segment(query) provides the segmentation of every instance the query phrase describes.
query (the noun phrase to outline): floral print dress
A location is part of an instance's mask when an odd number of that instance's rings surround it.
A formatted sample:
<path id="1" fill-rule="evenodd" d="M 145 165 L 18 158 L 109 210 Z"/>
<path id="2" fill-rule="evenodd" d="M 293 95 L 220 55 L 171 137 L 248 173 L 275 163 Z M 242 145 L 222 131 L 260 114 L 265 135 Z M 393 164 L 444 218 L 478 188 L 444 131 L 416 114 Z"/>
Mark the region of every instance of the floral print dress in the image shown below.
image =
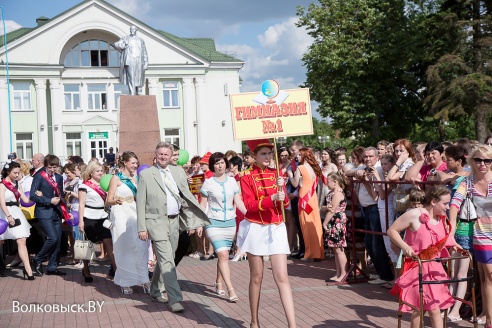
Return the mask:
<path id="1" fill-rule="evenodd" d="M 325 239 L 329 247 L 335 247 L 333 248 L 343 247 L 347 246 L 346 236 L 347 230 L 346 231 L 347 218 L 345 213 L 345 209 L 347 204 L 346 199 L 344 193 L 344 198 L 337 207 L 333 216 L 328 223 L 328 228 L 326 232 Z M 328 205 L 331 203 L 334 193 L 335 192 L 330 191 L 327 196 L 326 199 Z M 339 191 L 343 193 L 340 189 Z"/>

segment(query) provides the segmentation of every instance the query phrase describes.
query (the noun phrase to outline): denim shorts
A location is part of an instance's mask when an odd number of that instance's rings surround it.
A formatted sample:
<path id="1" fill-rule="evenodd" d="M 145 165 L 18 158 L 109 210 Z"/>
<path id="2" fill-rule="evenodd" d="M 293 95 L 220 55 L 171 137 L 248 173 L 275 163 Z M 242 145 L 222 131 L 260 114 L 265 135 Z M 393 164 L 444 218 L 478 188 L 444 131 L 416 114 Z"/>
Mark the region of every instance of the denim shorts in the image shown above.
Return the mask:
<path id="1" fill-rule="evenodd" d="M 455 240 L 464 250 L 473 251 L 473 236 L 467 236 L 459 235 L 455 234 Z"/>

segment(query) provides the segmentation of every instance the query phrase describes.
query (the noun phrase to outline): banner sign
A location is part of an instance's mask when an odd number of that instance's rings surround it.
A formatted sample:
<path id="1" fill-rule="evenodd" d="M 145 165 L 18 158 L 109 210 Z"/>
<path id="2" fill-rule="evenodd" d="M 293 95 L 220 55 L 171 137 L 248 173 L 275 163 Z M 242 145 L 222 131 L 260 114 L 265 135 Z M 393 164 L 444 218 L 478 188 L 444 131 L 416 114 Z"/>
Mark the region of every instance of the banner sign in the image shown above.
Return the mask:
<path id="1" fill-rule="evenodd" d="M 200 190 L 205 180 L 205 176 L 204 174 L 200 174 L 191 177 L 192 181 L 191 185 L 190 183 L 189 186 L 190 192 L 195 195 L 199 195 L 200 194 Z"/>
<path id="2" fill-rule="evenodd" d="M 285 90 L 280 90 L 276 81 L 272 80 L 268 80 L 262 83 L 262 92 L 255 92 L 236 94 L 231 94 L 230 99 L 234 136 L 234 140 L 248 140 L 268 138 L 272 138 L 313 134 L 312 115 L 310 103 L 309 89 L 305 88 Z"/>

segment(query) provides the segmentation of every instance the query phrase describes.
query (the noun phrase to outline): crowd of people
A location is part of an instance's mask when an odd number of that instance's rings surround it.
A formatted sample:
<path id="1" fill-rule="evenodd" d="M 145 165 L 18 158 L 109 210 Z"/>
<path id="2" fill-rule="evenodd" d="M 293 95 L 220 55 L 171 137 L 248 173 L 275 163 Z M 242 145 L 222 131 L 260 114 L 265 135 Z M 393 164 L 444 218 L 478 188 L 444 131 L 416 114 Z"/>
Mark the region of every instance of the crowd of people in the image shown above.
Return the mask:
<path id="1" fill-rule="evenodd" d="M 230 272 L 230 262 L 248 259 L 250 270 L 249 298 L 252 328 L 259 326 L 258 311 L 264 262 L 269 260 L 289 327 L 295 327 L 294 305 L 287 272 L 287 260 L 320 261 L 328 255 L 334 255 L 336 271 L 326 282 L 337 284 L 345 282 L 349 277 L 346 247 L 361 235 L 352 233 L 353 228 L 364 229 L 363 241 L 367 254 L 366 262 L 378 274 L 368 283 L 381 285 L 411 305 L 420 306 L 415 256 L 430 259 L 449 256 L 461 257 L 453 262 L 451 276 L 458 279 L 468 276 L 469 261 L 461 256 L 465 249 L 477 261 L 481 285 L 482 311 L 477 320 L 488 328 L 492 326 L 492 203 L 492 135 L 482 143 L 464 138 L 454 142 L 413 143 L 406 139 L 378 142 L 375 146 L 356 147 L 349 153 L 345 147 L 317 149 L 295 140 L 288 147 L 282 146 L 277 149 L 267 140 L 247 141 L 248 149 L 242 155 L 230 150 L 192 157 L 187 164 L 178 167 L 179 147 L 161 141 L 156 147 L 153 166 L 137 173 L 140 164 L 137 155 L 130 151 L 110 153 L 101 164 L 96 158 L 86 164 L 79 156 L 71 156 L 62 168 L 57 156 L 38 154 L 33 156 L 31 163 L 11 159 L 3 166 L 0 187 L 0 219 L 8 221 L 9 227 L 0 240 L 16 240 L 17 254 L 9 266 L 14 267 L 22 263 L 24 279 L 34 280 L 36 276 L 67 274 L 57 268 L 62 254 L 81 271 L 83 282 L 93 283 L 89 260 L 80 261 L 73 258 L 74 240 L 85 238 L 101 245 L 101 258 L 109 260 L 107 277 L 120 286 L 123 294 L 131 294 L 136 285 L 158 302 L 168 302 L 175 313 L 183 311 L 181 290 L 177 281 L 176 267 L 185 255 L 202 260 L 217 259 L 217 274 L 214 284 L 215 292 L 234 303 L 239 301 Z M 451 297 L 464 298 L 467 290 L 467 281 L 445 285 L 426 285 L 423 308 L 430 314 L 433 327 L 441 327 L 441 310 L 449 309 L 448 320 L 459 321 L 461 303 Z M 444 279 L 448 276 L 441 263 L 429 262 L 424 268 L 424 280 Z M 399 310 L 412 313 L 412 327 L 418 326 L 418 312 L 403 304 Z M 107 173 L 114 174 L 106 191 L 101 185 L 101 178 Z M 199 193 L 192 193 L 189 186 L 201 178 Z M 5 275 L 6 266 L 0 256 L 0 275 Z M 67 224 L 74 220 L 73 212 L 78 212 L 78 225 Z M 464 210 L 465 203 L 476 211 Z M 23 206 L 34 201 L 35 207 Z M 47 260 L 45 272 L 42 263 Z"/>

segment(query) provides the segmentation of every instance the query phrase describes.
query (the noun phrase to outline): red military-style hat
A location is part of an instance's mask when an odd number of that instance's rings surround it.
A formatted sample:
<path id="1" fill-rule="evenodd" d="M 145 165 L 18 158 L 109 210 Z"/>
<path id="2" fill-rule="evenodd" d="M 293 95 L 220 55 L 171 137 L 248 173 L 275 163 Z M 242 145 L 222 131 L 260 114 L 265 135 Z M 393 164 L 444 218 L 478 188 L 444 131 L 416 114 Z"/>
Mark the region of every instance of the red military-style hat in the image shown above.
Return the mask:
<path id="1" fill-rule="evenodd" d="M 265 147 L 274 148 L 274 146 L 270 141 L 269 139 L 259 139 L 257 140 L 252 140 L 246 141 L 246 143 L 248 146 L 250 150 L 254 152 L 255 150 L 256 149 L 260 147 Z"/>
<path id="2" fill-rule="evenodd" d="M 207 152 L 207 154 L 206 152 L 202 158 L 201 158 L 199 162 L 200 164 L 204 164 L 209 165 L 209 160 L 212 154 L 211 152 Z"/>

